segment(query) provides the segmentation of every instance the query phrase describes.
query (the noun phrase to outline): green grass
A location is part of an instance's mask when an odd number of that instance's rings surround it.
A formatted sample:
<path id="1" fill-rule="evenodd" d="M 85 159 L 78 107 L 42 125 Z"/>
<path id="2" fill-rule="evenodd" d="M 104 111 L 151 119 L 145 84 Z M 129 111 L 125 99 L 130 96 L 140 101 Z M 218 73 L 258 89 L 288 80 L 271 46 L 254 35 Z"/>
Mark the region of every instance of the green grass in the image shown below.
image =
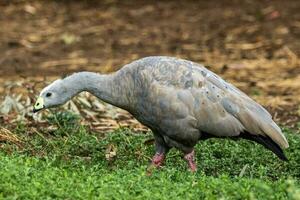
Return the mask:
<path id="1" fill-rule="evenodd" d="M 196 148 L 198 167 L 198 172 L 194 174 L 188 172 L 186 162 L 182 160 L 180 151 L 172 150 L 169 154 L 165 166 L 159 170 L 155 170 L 151 176 L 147 176 L 146 169 L 154 150 L 152 145 L 148 145 L 146 141 L 152 138 L 151 133 L 145 134 L 138 134 L 126 129 L 121 129 L 105 135 L 101 135 L 91 132 L 86 128 L 75 123 L 78 118 L 58 114 L 49 118 L 48 122 L 57 125 L 58 129 L 53 132 L 43 130 L 39 133 L 31 131 L 23 125 L 19 125 L 15 132 L 25 141 L 23 149 L 10 144 L 2 144 L 2 149 L 0 153 L 0 199 L 222 199 L 300 199 L 300 135 L 287 129 L 284 130 L 290 143 L 290 148 L 285 152 L 291 161 L 283 162 L 259 145 L 242 140 L 237 142 L 228 140 L 214 139 L 199 143 Z M 116 152 L 116 156 L 106 159 L 109 149 Z"/>

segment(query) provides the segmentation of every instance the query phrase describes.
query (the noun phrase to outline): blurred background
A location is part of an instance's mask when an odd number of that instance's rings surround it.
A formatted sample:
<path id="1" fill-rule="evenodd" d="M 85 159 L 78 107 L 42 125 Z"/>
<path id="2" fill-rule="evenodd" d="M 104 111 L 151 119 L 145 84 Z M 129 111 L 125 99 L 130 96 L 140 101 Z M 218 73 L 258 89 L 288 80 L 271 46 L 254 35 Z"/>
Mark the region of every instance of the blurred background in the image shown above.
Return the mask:
<path id="1" fill-rule="evenodd" d="M 294 0 L 250 0 L 240 1 L 236 0 L 186 1 L 150 1 L 146 0 L 132 1 L 105 0 L 101 1 L 83 0 L 72 1 L 60 0 L 55 1 L 13 0 L 0 0 L 0 123 L 14 122 L 21 119 L 29 123 L 35 123 L 34 117 L 31 112 L 32 105 L 40 89 L 52 80 L 76 71 L 86 70 L 107 73 L 117 70 L 126 64 L 136 59 L 153 55 L 169 55 L 191 60 L 203 64 L 230 82 L 234 84 L 268 109 L 273 115 L 276 121 L 283 125 L 296 127 L 300 117 L 300 40 L 300 1 Z M 109 130 L 122 126 L 131 126 L 139 130 L 145 129 L 123 111 L 119 110 L 97 101 L 88 94 L 83 94 L 78 98 L 67 104 L 63 109 L 71 109 L 84 117 L 94 129 L 102 131 Z"/>

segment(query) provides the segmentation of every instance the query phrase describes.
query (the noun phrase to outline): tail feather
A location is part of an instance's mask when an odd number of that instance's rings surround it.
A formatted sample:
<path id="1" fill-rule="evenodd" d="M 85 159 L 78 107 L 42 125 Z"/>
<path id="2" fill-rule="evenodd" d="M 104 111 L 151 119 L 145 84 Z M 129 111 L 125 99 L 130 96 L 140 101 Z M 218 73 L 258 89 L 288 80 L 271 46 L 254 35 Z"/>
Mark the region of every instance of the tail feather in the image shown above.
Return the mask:
<path id="1" fill-rule="evenodd" d="M 288 160 L 280 146 L 269 137 L 270 136 L 254 135 L 253 134 L 246 132 L 242 133 L 241 132 L 240 137 L 241 137 L 245 139 L 254 141 L 262 145 L 266 148 L 270 150 L 278 156 L 281 160 L 288 161 Z"/>
<path id="2" fill-rule="evenodd" d="M 239 114 L 238 113 L 238 118 L 242 123 L 246 130 L 254 135 L 258 135 L 267 136 L 277 144 L 283 149 L 288 148 L 289 145 L 287 140 L 281 130 L 278 126 L 272 119 L 269 113 L 261 106 L 257 104 L 252 102 L 253 103 L 247 104 L 246 109 L 241 110 Z"/>
<path id="3" fill-rule="evenodd" d="M 272 121 L 270 124 L 265 124 L 267 123 L 261 124 L 261 127 L 264 133 L 269 137 L 282 148 L 284 149 L 289 147 L 289 145 L 286 138 L 283 133 L 282 133 L 280 128 L 276 125 L 276 123 Z"/>

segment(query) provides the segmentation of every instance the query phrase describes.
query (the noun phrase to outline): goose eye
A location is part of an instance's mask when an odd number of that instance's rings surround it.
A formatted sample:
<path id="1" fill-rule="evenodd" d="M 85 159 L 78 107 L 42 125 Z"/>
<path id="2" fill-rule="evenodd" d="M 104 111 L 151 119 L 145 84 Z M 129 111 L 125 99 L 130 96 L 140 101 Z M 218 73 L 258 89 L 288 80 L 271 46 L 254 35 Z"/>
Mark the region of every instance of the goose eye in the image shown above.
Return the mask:
<path id="1" fill-rule="evenodd" d="M 46 93 L 46 97 L 50 97 L 52 94 L 53 93 Z"/>

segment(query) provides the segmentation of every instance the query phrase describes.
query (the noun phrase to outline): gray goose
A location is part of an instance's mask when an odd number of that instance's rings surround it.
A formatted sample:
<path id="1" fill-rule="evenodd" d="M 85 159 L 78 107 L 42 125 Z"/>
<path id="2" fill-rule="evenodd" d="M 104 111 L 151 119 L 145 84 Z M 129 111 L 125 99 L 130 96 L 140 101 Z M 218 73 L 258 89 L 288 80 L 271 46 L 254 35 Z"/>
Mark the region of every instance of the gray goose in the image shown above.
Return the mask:
<path id="1" fill-rule="evenodd" d="M 81 72 L 73 74 L 63 79 L 56 80 L 42 90 L 34 107 L 34 112 L 44 109 L 62 105 L 74 96 L 83 91 L 89 92 L 105 102 L 126 110 L 132 114 L 137 120 L 152 130 L 155 142 L 155 154 L 152 160 L 152 166 L 158 167 L 162 165 L 168 151 L 174 147 L 182 151 L 191 171 L 196 171 L 194 147 L 198 142 L 212 137 L 221 138 L 243 138 L 257 142 L 273 152 L 282 160 L 288 160 L 282 150 L 289 146 L 285 137 L 268 112 L 264 108 L 238 89 L 201 65 L 187 60 L 162 56 L 153 56 L 140 59 L 126 65 L 117 72 L 110 74 L 102 74 L 90 72 Z"/>

